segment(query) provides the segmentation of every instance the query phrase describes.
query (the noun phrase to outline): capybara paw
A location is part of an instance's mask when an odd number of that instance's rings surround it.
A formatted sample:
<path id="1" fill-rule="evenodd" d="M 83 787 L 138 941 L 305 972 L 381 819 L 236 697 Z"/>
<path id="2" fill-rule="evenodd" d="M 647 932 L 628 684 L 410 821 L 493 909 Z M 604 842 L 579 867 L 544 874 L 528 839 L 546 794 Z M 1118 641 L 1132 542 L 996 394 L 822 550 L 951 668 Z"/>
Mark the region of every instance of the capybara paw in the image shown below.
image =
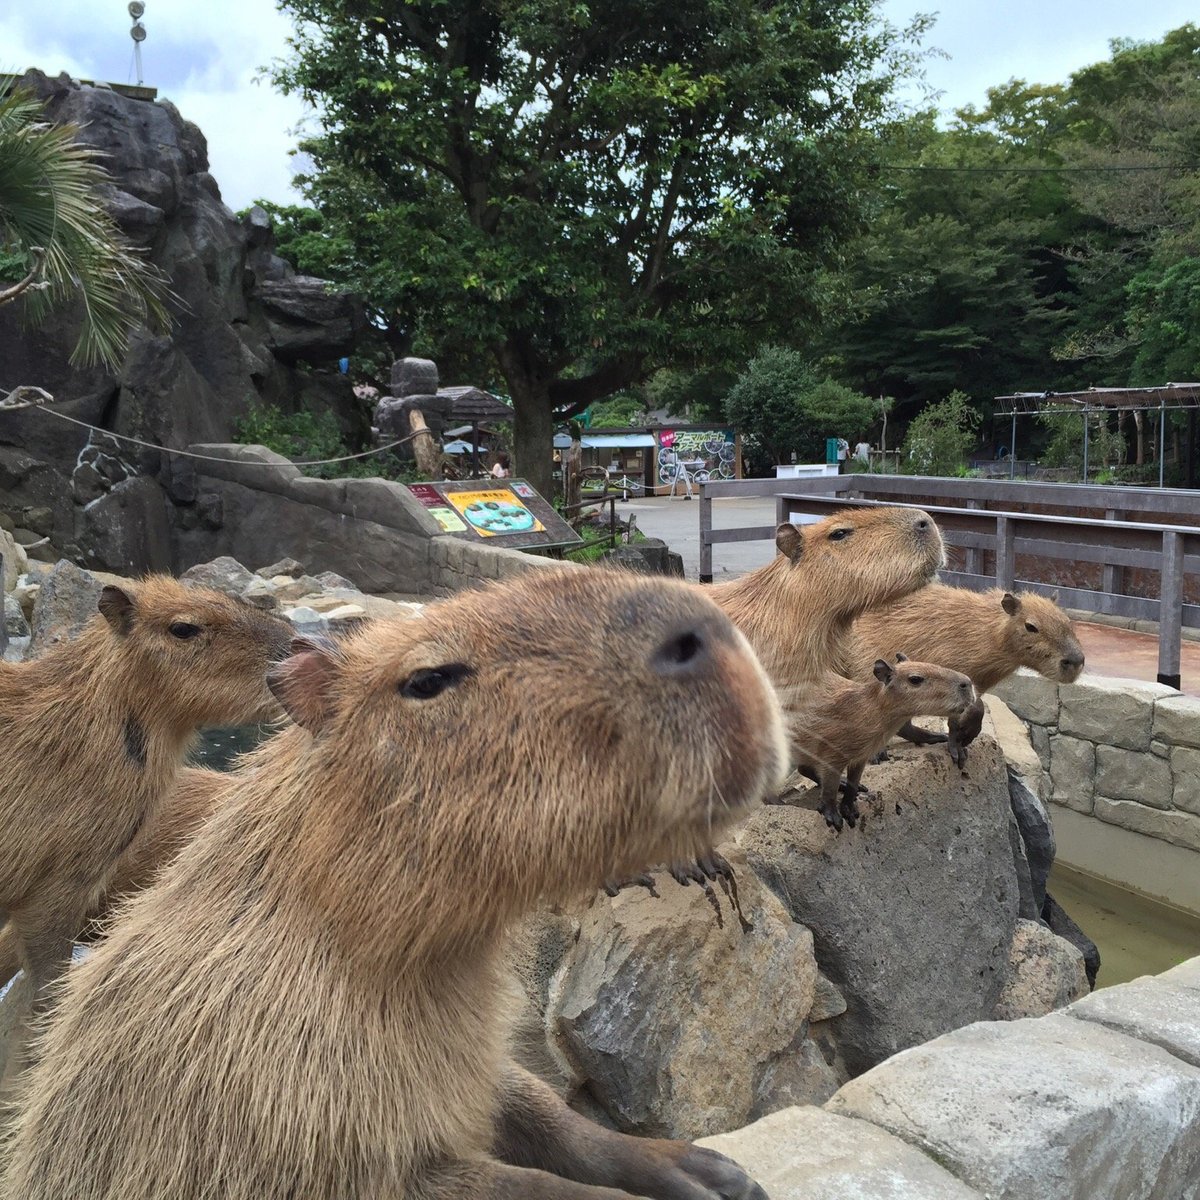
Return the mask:
<path id="1" fill-rule="evenodd" d="M 852 829 L 856 827 L 858 821 L 859 815 L 855 799 L 847 799 L 842 801 L 839 810 L 844 819 L 846 824 Z"/>
<path id="2" fill-rule="evenodd" d="M 827 824 L 836 831 L 840 832 L 843 825 L 843 818 L 841 813 L 837 807 L 833 805 L 822 806 L 819 810 L 824 817 Z"/>
<path id="3" fill-rule="evenodd" d="M 952 760 L 957 768 L 961 770 L 965 767 L 968 755 L 967 748 L 965 745 L 955 743 L 948 746 L 948 751 Z"/>
<path id="4" fill-rule="evenodd" d="M 659 898 L 652 873 L 645 872 L 638 875 L 618 880 L 607 880 L 602 886 L 608 896 L 615 897 L 621 891 L 633 887 L 645 887 L 653 897 Z"/>
<path id="5" fill-rule="evenodd" d="M 678 1161 L 678 1171 L 686 1177 L 689 1183 L 700 1184 L 706 1190 L 700 1194 L 724 1200 L 768 1200 L 767 1194 L 737 1163 L 714 1151 L 693 1146 L 689 1146 Z M 691 1190 L 679 1190 L 678 1195 L 681 1199 L 696 1194 Z"/>
<path id="6" fill-rule="evenodd" d="M 888 751 L 885 749 L 880 751 L 870 760 L 873 765 L 879 765 L 891 761 L 891 757 Z"/>

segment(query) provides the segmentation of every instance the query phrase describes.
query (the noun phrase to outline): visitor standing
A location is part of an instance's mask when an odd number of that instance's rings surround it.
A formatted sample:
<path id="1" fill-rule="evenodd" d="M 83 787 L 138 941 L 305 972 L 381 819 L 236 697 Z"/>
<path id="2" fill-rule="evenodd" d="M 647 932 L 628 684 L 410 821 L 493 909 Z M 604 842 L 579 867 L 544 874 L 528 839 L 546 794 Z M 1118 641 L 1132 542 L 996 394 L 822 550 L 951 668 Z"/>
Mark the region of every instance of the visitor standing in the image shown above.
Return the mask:
<path id="1" fill-rule="evenodd" d="M 847 460 L 849 455 L 850 447 L 846 439 L 839 437 L 837 441 L 838 474 L 844 473 Z"/>
<path id="2" fill-rule="evenodd" d="M 862 440 L 856 446 L 854 452 L 854 457 L 864 466 L 869 467 L 871 446 L 869 442 Z"/>
<path id="3" fill-rule="evenodd" d="M 491 473 L 492 477 L 498 479 L 506 479 L 511 476 L 510 461 L 509 456 L 505 453 L 498 454 L 496 463 L 492 466 Z"/>

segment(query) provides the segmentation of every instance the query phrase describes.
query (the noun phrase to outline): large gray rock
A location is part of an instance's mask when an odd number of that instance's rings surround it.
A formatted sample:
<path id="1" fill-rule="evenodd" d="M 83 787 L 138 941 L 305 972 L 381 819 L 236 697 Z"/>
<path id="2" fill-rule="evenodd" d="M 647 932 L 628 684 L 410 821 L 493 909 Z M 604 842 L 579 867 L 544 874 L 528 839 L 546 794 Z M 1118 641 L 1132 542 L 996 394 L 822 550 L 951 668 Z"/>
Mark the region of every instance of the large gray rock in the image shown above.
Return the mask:
<path id="1" fill-rule="evenodd" d="M 140 576 L 149 572 L 169 572 L 172 565 L 171 542 L 166 498 L 161 487 L 153 480 L 144 476 L 124 480 L 83 509 L 80 515 L 79 540 L 89 567 L 129 576 Z"/>
<path id="2" fill-rule="evenodd" d="M 793 923 L 776 899 L 743 867 L 738 871 L 742 912 L 754 928 L 746 930 L 723 897 L 721 924 L 698 886 L 681 887 L 667 876 L 660 876 L 660 899 L 633 888 L 611 900 L 602 896 L 579 919 L 578 937 L 549 992 L 545 1024 L 560 1053 L 573 1065 L 590 1098 L 619 1129 L 643 1134 L 690 1138 L 741 1125 L 761 1110 L 790 1102 L 799 1077 L 795 1071 L 777 1083 L 788 1091 L 777 1104 L 764 1095 L 763 1074 L 800 1054 L 818 974 L 809 931 Z M 812 1074 L 813 1063 L 808 1059 L 796 1066 Z"/>
<path id="3" fill-rule="evenodd" d="M 269 345 L 277 357 L 289 361 L 300 359 L 323 362 L 351 353 L 361 327 L 361 309 L 356 300 L 347 293 L 335 290 L 323 279 L 297 275 L 286 279 L 260 282 L 257 293 L 265 315 Z"/>
<path id="4" fill-rule="evenodd" d="M 982 1193 L 964 1184 L 926 1155 L 892 1135 L 864 1121 L 851 1119 L 812 1107 L 792 1107 L 766 1117 L 742 1129 L 700 1140 L 699 1144 L 736 1160 L 766 1191 L 772 1200 L 983 1200 Z"/>
<path id="5" fill-rule="evenodd" d="M 97 613 L 97 605 L 103 585 L 91 574 L 66 560 L 61 560 L 43 579 L 34 605 L 30 654 L 37 655 L 71 638 Z"/>
<path id="6" fill-rule="evenodd" d="M 881 792 L 878 802 L 863 805 L 859 827 L 834 834 L 814 810 L 771 805 L 752 815 L 737 836 L 752 868 L 775 892 L 795 920 L 812 929 L 819 965 L 845 996 L 848 1011 L 827 1023 L 852 1072 L 864 1071 L 895 1052 L 991 1014 L 1008 976 L 1008 954 L 1018 914 L 1018 887 L 1009 837 L 1011 814 L 1007 774 L 1001 754 L 992 740 L 981 737 L 973 746 L 968 779 L 954 768 L 944 750 L 898 749 L 888 765 L 869 768 L 864 781 Z"/>
<path id="7" fill-rule="evenodd" d="M 209 562 L 197 564 L 187 569 L 180 577 L 183 582 L 211 588 L 236 597 L 242 596 L 250 585 L 263 580 L 230 556 L 220 556 Z"/>
<path id="8" fill-rule="evenodd" d="M 1021 838 L 1028 869 L 1033 898 L 1038 915 L 1044 905 L 1047 880 L 1056 855 L 1056 848 L 1053 829 L 1046 807 L 1020 776 L 1009 768 L 1009 794 L 1010 802 Z"/>
<path id="9" fill-rule="evenodd" d="M 845 1085 L 827 1106 L 832 1112 L 873 1122 L 928 1154 L 992 1200 L 1194 1200 L 1200 1181 L 1200 1070 L 1164 1050 L 1093 1023 L 1057 1014 L 1035 1020 L 980 1024 L 962 1029 L 898 1056 Z"/>
<path id="10" fill-rule="evenodd" d="M 1058 725 L 1061 733 L 1124 749 L 1142 751 L 1149 749 L 1155 700 L 1179 694 L 1165 685 L 1086 675 L 1079 682 L 1059 686 L 1060 707 Z"/>
<path id="11" fill-rule="evenodd" d="M 1143 977 L 1117 987 L 1104 989 L 1078 1001 L 1066 1010 L 1072 1017 L 1095 1022 L 1145 1042 L 1153 1043 L 1195 1067 L 1200 1067 L 1200 979 L 1190 986 L 1186 980 L 1168 974 L 1157 977 Z"/>
<path id="12" fill-rule="evenodd" d="M 8 637 L 26 637 L 30 636 L 31 631 L 20 604 L 14 595 L 5 593 L 3 597 L 3 624 L 4 634 Z"/>

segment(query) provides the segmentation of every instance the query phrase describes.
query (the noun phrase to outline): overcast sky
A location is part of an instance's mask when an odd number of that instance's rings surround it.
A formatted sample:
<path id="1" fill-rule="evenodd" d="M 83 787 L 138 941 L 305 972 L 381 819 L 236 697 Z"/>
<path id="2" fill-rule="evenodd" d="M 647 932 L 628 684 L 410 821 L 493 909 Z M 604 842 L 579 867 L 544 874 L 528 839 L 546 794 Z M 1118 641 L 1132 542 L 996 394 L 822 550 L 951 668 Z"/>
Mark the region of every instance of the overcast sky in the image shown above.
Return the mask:
<path id="1" fill-rule="evenodd" d="M 145 82 L 173 101 L 207 135 L 212 170 L 230 207 L 241 208 L 259 197 L 285 202 L 296 197 L 289 184 L 295 166 L 289 155 L 303 111 L 299 101 L 278 95 L 268 84 L 255 82 L 258 69 L 283 53 L 290 23 L 276 11 L 273 0 L 147 0 L 143 49 Z M 944 94 L 940 102 L 946 109 L 984 101 L 986 88 L 1014 77 L 1040 82 L 1064 82 L 1073 70 L 1106 57 L 1110 38 L 1155 39 L 1198 15 L 1193 0 L 942 0 L 941 6 L 916 0 L 882 0 L 882 12 L 898 25 L 920 10 L 940 13 L 928 43 L 947 52 L 950 58 L 929 60 L 928 83 Z M 63 69 L 78 77 L 134 82 L 130 20 L 123 0 L 0 0 L 0 71 L 37 66 L 54 75 Z"/>

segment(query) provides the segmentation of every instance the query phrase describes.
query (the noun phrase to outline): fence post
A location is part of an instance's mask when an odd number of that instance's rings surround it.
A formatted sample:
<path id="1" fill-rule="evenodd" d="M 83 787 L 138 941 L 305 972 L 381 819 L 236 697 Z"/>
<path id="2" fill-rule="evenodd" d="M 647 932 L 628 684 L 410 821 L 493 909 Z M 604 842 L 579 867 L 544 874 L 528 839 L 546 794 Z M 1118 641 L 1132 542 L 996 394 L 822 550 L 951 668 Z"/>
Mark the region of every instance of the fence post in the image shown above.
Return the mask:
<path id="1" fill-rule="evenodd" d="M 1102 569 L 1102 591 L 1111 594 L 1122 594 L 1123 588 L 1123 568 L 1118 565 L 1108 563 L 1104 563 Z M 1123 520 L 1123 515 L 1119 510 L 1106 509 L 1105 516 L 1105 521 Z"/>
<path id="2" fill-rule="evenodd" d="M 1182 534 L 1164 530 L 1160 582 L 1159 623 L 1159 652 L 1158 681 L 1178 690 L 1181 684 L 1180 666 L 1183 589 L 1183 549 Z"/>
<path id="3" fill-rule="evenodd" d="M 978 575 L 983 574 L 983 562 L 982 551 L 977 547 L 971 547 L 966 550 L 965 563 L 966 573 Z M 966 502 L 967 507 L 974 510 L 983 509 L 983 504 L 980 500 L 971 499 Z"/>
<path id="4" fill-rule="evenodd" d="M 998 515 L 995 540 L 996 580 L 1000 588 L 1011 591 L 1014 585 L 1015 565 L 1014 542 L 1014 531 L 1012 523 L 1007 516 Z"/>
<path id="5" fill-rule="evenodd" d="M 708 538 L 712 530 L 712 498 L 708 492 L 708 482 L 700 484 L 699 509 L 699 531 L 700 543 L 699 566 L 699 583 L 713 583 L 712 545 Z"/>

